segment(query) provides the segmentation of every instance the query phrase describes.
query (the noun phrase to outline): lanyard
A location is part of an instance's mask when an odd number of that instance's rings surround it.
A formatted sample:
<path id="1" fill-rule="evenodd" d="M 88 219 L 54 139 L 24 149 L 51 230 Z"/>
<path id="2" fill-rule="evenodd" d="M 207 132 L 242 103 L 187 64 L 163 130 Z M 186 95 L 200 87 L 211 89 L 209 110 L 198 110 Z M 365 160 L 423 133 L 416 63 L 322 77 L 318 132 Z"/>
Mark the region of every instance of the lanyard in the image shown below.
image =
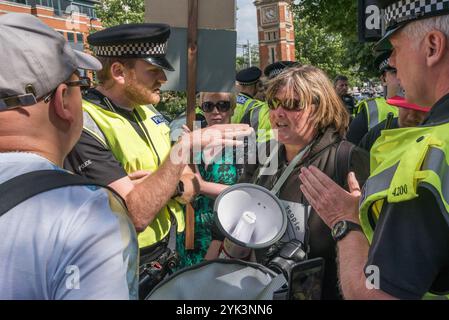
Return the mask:
<path id="1" fill-rule="evenodd" d="M 313 144 L 313 142 L 312 142 L 300 151 L 293 159 L 289 164 L 277 181 L 274 186 L 271 190 L 272 193 L 277 195 L 283 185 L 294 169 L 297 164 L 302 160 L 305 155 L 310 149 Z M 275 156 L 277 156 L 278 152 L 273 152 L 273 155 L 270 156 L 268 160 L 260 171 L 256 181 L 260 178 L 265 169 L 269 164 L 274 157 Z M 279 149 L 278 145 L 276 148 Z"/>

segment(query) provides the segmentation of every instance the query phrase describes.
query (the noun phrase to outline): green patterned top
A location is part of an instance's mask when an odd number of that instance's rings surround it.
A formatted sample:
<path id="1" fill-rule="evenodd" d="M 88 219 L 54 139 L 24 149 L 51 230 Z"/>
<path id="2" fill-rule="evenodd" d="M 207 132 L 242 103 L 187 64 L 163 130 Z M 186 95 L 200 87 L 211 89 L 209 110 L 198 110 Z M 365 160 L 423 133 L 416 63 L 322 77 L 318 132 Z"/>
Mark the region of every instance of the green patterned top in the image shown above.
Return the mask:
<path id="1" fill-rule="evenodd" d="M 193 203 L 193 207 L 195 210 L 194 250 L 185 250 L 185 232 L 177 236 L 177 250 L 180 256 L 180 264 L 179 268 L 187 267 L 202 262 L 210 244 L 212 239 L 211 230 L 214 223 L 215 223 L 213 210 L 215 199 L 202 195 L 198 195 Z M 231 158 L 223 152 L 222 159 L 210 164 L 206 167 L 204 163 L 198 165 L 199 171 L 202 177 L 205 181 L 229 185 L 235 184 L 238 179 L 238 169 Z"/>

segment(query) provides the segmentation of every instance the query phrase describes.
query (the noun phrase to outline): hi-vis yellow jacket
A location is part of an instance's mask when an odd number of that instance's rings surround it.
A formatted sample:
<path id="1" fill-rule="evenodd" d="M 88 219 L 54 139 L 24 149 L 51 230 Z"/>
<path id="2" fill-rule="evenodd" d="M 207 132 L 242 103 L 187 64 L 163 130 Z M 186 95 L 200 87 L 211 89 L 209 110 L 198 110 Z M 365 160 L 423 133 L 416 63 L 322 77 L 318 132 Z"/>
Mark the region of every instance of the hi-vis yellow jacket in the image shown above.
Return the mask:
<path id="1" fill-rule="evenodd" d="M 427 188 L 433 192 L 445 215 L 449 215 L 449 146 L 448 142 L 449 123 L 433 126 L 384 130 L 372 148 L 370 164 L 371 174 L 364 187 L 360 204 L 360 222 L 368 241 L 372 243 L 375 225 L 378 220 L 383 206 L 392 203 L 397 203 L 411 200 L 420 196 L 417 192 L 418 187 Z M 438 296 L 428 293 L 423 298 L 427 299 L 448 298 L 445 296 Z"/>
<path id="2" fill-rule="evenodd" d="M 379 97 L 377 98 L 364 100 L 357 105 L 357 114 L 361 112 L 364 107 L 366 109 L 368 130 L 372 129 L 375 126 L 381 122 L 387 119 L 388 113 L 392 112 L 394 115 L 394 117 L 398 117 L 398 108 L 394 106 L 388 104 L 384 98 Z"/>
<path id="3" fill-rule="evenodd" d="M 152 107 L 144 106 L 137 107 L 134 112 L 137 123 L 141 126 L 146 138 L 142 139 L 132 126 L 128 120 L 116 113 L 105 109 L 83 99 L 83 108 L 85 116 L 84 125 L 84 129 L 94 136 L 108 148 L 110 149 L 116 159 L 120 162 L 127 173 L 131 173 L 138 170 L 148 170 L 154 172 L 161 164 L 169 154 L 171 146 L 169 135 L 170 128 L 163 121 L 160 114 Z M 170 200 L 166 206 L 160 211 L 154 221 L 142 232 L 138 236 L 139 247 L 141 248 L 149 246 L 158 242 L 168 235 L 171 226 L 170 213 L 174 215 L 176 219 L 178 232 L 183 232 L 185 225 L 183 211 L 179 203 L 174 200 Z"/>

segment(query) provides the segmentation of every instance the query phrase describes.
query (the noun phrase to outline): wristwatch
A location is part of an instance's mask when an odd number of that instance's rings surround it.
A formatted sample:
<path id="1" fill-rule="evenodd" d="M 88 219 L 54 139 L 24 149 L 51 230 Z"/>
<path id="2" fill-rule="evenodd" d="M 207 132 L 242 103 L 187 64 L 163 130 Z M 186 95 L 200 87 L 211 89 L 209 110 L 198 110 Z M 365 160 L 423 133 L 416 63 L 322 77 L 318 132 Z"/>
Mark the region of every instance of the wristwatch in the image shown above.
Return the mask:
<path id="1" fill-rule="evenodd" d="M 334 240 L 337 241 L 342 240 L 349 232 L 354 230 L 363 232 L 363 230 L 361 226 L 360 225 L 350 221 L 344 220 L 337 222 L 333 227 L 331 233 Z"/>

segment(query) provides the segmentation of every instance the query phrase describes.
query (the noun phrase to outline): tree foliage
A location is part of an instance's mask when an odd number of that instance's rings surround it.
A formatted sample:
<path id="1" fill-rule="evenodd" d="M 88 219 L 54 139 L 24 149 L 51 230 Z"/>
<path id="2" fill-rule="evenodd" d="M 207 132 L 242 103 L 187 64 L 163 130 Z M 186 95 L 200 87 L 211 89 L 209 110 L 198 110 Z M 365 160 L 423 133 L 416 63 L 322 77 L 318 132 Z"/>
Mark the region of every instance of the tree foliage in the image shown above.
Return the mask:
<path id="1" fill-rule="evenodd" d="M 346 71 L 343 65 L 346 51 L 344 45 L 343 40 L 341 35 L 337 33 L 330 33 L 321 27 L 315 26 L 311 23 L 308 18 L 303 18 L 295 22 L 295 43 L 297 60 L 304 64 L 311 64 L 325 70 L 332 78 L 338 74 Z"/>
<path id="2" fill-rule="evenodd" d="M 292 4 L 292 9 L 295 15 L 296 40 L 296 44 L 299 60 L 303 62 L 309 62 L 322 68 L 328 72 L 330 76 L 334 76 L 338 73 L 343 73 L 347 75 L 357 84 L 369 78 L 376 77 L 376 68 L 373 64 L 372 44 L 364 44 L 358 42 L 357 30 L 357 1 L 353 0 L 302 0 L 296 5 Z"/>
<path id="3" fill-rule="evenodd" d="M 144 22 L 145 2 L 144 0 L 101 0 L 100 4 L 96 5 L 96 15 L 101 19 L 103 27 L 109 27 L 121 24 L 130 23 L 140 23 Z"/>

